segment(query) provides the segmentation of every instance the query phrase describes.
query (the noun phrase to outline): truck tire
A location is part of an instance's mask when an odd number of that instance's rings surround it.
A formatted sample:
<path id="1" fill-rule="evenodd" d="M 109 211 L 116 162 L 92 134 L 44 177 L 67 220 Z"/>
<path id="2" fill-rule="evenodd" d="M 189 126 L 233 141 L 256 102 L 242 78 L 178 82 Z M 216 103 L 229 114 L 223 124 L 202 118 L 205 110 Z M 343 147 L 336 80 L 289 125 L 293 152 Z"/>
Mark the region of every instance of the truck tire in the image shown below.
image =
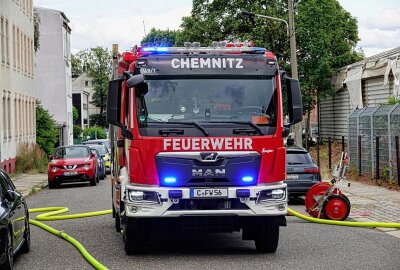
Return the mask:
<path id="1" fill-rule="evenodd" d="M 114 212 L 115 226 L 116 232 L 119 232 L 120 234 L 121 230 L 121 219 L 119 214 L 115 212 L 115 209 Z"/>
<path id="2" fill-rule="evenodd" d="M 140 254 L 144 253 L 145 237 L 145 231 L 144 229 L 138 221 L 132 222 L 128 220 L 123 231 L 123 236 L 124 248 L 127 255 L 133 255 Z"/>
<path id="3" fill-rule="evenodd" d="M 259 225 L 263 224 L 263 225 L 257 233 L 256 231 L 255 240 L 255 245 L 258 253 L 272 253 L 276 252 L 278 246 L 279 238 L 279 225 L 273 223 L 267 222 L 263 222 Z"/>

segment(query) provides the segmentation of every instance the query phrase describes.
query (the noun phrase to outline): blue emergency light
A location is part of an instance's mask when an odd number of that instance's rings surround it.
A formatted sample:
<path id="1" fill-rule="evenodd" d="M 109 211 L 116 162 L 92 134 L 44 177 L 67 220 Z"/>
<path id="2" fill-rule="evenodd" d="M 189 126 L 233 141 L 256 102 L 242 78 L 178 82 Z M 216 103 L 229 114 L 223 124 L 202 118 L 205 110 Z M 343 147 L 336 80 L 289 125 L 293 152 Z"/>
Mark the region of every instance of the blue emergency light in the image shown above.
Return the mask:
<path id="1" fill-rule="evenodd" d="M 174 177 L 165 177 L 164 179 L 164 183 L 168 184 L 172 184 L 176 183 L 176 178 Z"/>
<path id="2" fill-rule="evenodd" d="M 244 176 L 243 178 L 242 176 L 242 181 L 245 182 L 252 182 L 253 181 L 253 177 L 251 176 Z"/>

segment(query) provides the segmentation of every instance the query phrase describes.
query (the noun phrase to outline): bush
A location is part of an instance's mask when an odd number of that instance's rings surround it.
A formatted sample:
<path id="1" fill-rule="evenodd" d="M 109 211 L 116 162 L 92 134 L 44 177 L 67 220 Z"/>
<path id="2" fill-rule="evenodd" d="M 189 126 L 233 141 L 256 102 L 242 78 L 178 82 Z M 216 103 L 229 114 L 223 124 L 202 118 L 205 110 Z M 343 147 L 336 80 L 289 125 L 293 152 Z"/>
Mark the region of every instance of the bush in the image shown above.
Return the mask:
<path id="1" fill-rule="evenodd" d="M 54 147 L 58 139 L 58 134 L 59 132 L 56 126 L 56 122 L 55 121 L 47 110 L 41 105 L 39 100 L 36 100 L 36 142 L 40 147 L 47 155 L 51 155 L 54 151 Z"/>
<path id="2" fill-rule="evenodd" d="M 73 111 L 72 109 L 73 115 L 73 124 L 76 124 L 76 122 L 79 116 L 79 113 L 76 107 L 74 105 L 73 107 Z"/>
<path id="3" fill-rule="evenodd" d="M 73 138 L 76 139 L 80 138 L 82 133 L 82 128 L 78 125 L 74 125 L 73 128 Z"/>
<path id="4" fill-rule="evenodd" d="M 33 144 L 23 143 L 22 145 L 21 143 L 17 152 L 16 163 L 16 168 L 15 173 L 44 173 L 47 171 L 48 161 L 46 154 L 37 144 Z"/>
<path id="5" fill-rule="evenodd" d="M 102 114 L 94 114 L 90 115 L 90 126 L 96 126 L 107 127 L 108 125 L 106 121 L 106 114 L 104 113 Z"/>
<path id="6" fill-rule="evenodd" d="M 106 139 L 107 137 L 106 133 L 102 127 L 98 126 L 92 126 L 94 127 L 90 127 L 83 130 L 83 139 L 86 140 L 89 135 L 90 137 L 90 139 Z"/>

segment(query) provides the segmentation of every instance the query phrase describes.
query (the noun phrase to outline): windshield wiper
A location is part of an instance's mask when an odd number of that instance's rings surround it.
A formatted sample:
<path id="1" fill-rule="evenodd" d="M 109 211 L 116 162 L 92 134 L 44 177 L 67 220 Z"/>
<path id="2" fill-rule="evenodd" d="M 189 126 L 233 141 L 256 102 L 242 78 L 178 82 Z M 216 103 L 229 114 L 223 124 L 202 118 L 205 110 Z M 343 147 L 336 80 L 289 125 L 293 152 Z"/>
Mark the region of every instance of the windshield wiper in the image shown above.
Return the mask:
<path id="1" fill-rule="evenodd" d="M 238 124 L 242 124 L 249 125 L 254 128 L 254 130 L 258 132 L 260 135 L 264 135 L 264 134 L 260 128 L 257 125 L 250 121 L 210 121 L 206 123 L 227 123 Z M 237 130 L 240 131 L 249 133 L 245 130 Z"/>
<path id="2" fill-rule="evenodd" d="M 175 124 L 188 125 L 192 125 L 199 129 L 205 136 L 209 136 L 209 132 L 197 122 L 193 121 L 170 121 L 168 122 L 145 122 L 147 123 L 164 124 Z"/>

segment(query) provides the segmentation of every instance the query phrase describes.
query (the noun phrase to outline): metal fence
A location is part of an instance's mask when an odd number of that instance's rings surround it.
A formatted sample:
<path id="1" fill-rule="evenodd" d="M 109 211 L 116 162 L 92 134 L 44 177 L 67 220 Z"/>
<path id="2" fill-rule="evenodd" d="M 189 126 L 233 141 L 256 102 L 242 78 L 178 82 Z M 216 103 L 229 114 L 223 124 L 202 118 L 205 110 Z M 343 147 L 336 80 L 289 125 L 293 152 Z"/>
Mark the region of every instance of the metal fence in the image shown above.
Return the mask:
<path id="1" fill-rule="evenodd" d="M 396 154 L 396 140 L 400 135 L 400 104 L 394 105 L 384 105 L 377 107 L 369 107 L 354 110 L 349 116 L 348 123 L 348 136 L 350 167 L 351 170 L 356 171 L 361 175 L 372 175 L 370 176 L 377 179 L 396 180 L 399 184 L 398 167 L 398 161 L 399 157 Z"/>

